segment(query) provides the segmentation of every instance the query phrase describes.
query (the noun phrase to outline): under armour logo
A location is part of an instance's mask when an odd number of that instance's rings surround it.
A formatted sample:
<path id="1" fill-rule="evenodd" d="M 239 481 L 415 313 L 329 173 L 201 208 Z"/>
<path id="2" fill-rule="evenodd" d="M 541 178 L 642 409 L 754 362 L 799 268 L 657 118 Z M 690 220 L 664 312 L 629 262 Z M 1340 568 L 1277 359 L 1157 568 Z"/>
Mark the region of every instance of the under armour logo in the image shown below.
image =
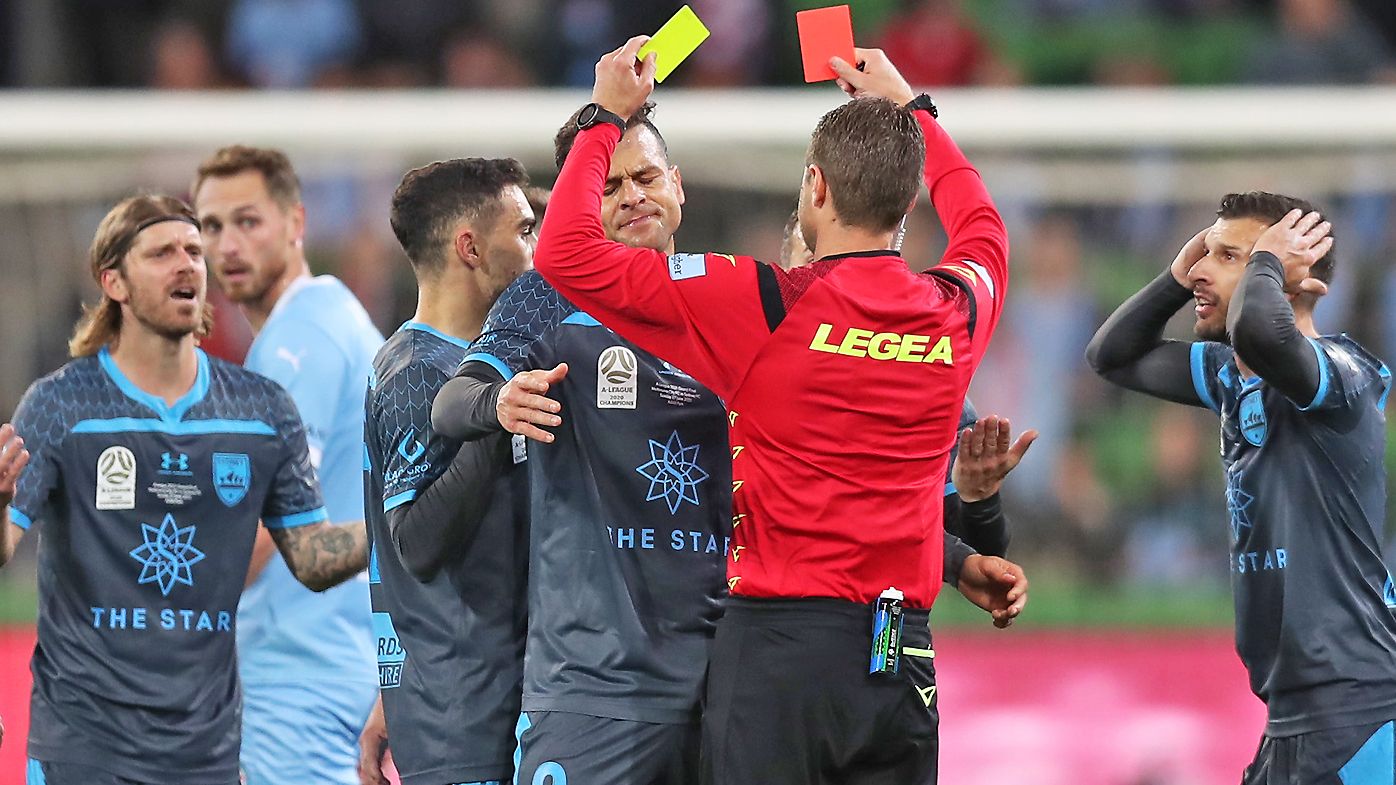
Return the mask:
<path id="1" fill-rule="evenodd" d="M 301 362 L 308 350 L 304 350 L 298 354 L 292 352 L 284 346 L 277 348 L 276 357 L 285 361 L 292 366 L 296 373 L 301 372 Z"/>
<path id="2" fill-rule="evenodd" d="M 161 467 L 162 471 L 170 472 L 175 470 L 185 472 L 189 470 L 189 460 L 187 454 L 180 453 L 176 460 L 170 452 L 163 452 L 161 459 Z"/>

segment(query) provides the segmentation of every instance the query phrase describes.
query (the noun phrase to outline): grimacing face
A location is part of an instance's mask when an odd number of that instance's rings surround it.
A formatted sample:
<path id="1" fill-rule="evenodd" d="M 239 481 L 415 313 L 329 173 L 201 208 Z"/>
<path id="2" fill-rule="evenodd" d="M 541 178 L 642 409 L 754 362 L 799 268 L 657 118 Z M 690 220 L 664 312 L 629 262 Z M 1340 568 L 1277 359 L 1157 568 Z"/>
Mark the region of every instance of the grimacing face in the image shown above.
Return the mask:
<path id="1" fill-rule="evenodd" d="M 1245 269 L 1255 243 L 1270 224 L 1261 219 L 1245 217 L 1231 219 L 1219 218 L 1204 238 L 1206 254 L 1188 270 L 1188 281 L 1194 294 L 1196 321 L 1193 329 L 1200 339 L 1213 341 L 1227 341 L 1226 321 L 1229 305 Z"/>
<path id="2" fill-rule="evenodd" d="M 601 211 L 603 226 L 608 239 L 633 247 L 654 249 L 667 253 L 682 219 L 682 208 L 685 198 L 678 168 L 669 164 L 659 141 L 649 129 L 642 125 L 627 131 L 615 149 L 604 186 Z"/>
<path id="3" fill-rule="evenodd" d="M 298 208 L 286 208 L 277 203 L 269 193 L 263 175 L 254 169 L 227 177 L 213 177 L 204 181 L 195 197 L 196 210 L 203 228 L 203 239 L 215 278 L 230 300 L 239 304 L 256 303 L 264 299 L 275 284 L 283 278 L 296 256 L 297 247 L 303 232 L 303 222 Z"/>
<path id="4" fill-rule="evenodd" d="M 138 234 L 119 268 L 103 272 L 104 290 L 118 302 L 122 303 L 131 318 L 148 330 L 170 340 L 177 340 L 195 332 L 202 323 L 207 286 L 207 273 L 199 230 L 187 222 L 170 220 L 151 225 Z"/>
<path id="5" fill-rule="evenodd" d="M 536 218 L 523 190 L 518 185 L 510 185 L 503 190 L 499 197 L 500 203 L 492 225 L 477 237 L 477 247 L 492 299 L 500 294 L 521 274 L 531 268 L 533 252 L 536 245 Z"/>

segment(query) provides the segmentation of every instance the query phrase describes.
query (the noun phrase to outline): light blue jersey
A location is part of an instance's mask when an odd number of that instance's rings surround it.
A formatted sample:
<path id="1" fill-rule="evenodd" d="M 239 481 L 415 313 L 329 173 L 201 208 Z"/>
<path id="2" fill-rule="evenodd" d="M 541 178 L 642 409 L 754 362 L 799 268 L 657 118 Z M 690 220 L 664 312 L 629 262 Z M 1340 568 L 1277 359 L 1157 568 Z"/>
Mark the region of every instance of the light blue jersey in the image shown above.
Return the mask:
<path id="1" fill-rule="evenodd" d="M 237 644 L 245 700 L 242 763 L 250 785 L 299 782 L 356 782 L 357 736 L 377 694 L 377 672 L 367 575 L 361 575 L 324 593 L 314 593 L 298 583 L 280 556 L 275 554 L 239 603 Z M 336 524 L 363 520 L 362 452 L 364 397 L 375 353 L 384 340 L 359 302 L 337 278 L 300 278 L 282 295 L 248 353 L 245 366 L 282 384 L 294 400 L 304 421 L 331 522 Z"/>

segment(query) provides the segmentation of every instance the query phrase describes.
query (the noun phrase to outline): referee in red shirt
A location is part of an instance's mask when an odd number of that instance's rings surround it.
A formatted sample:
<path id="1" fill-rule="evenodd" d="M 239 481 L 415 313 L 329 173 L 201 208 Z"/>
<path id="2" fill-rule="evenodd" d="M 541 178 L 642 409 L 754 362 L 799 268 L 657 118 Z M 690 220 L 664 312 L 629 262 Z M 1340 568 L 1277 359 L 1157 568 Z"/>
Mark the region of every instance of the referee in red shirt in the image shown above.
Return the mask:
<path id="1" fill-rule="evenodd" d="M 641 36 L 600 60 L 591 103 L 577 116 L 581 130 L 557 180 L 534 259 L 537 270 L 565 296 L 615 331 L 687 372 L 728 402 L 733 464 L 733 538 L 728 560 L 729 601 L 713 647 L 704 722 L 704 779 L 718 785 L 934 783 L 936 774 L 937 732 L 927 614 L 942 581 L 942 485 L 966 389 L 999 318 L 1008 277 L 1006 230 L 979 176 L 938 123 L 929 97 L 917 97 L 880 50 L 856 50 L 861 71 L 838 59 L 831 61 L 854 100 L 824 115 L 812 135 L 800 196 L 799 227 L 818 261 L 790 272 L 730 254 L 665 254 L 606 240 L 598 211 L 612 155 L 625 123 L 653 91 L 653 56 L 637 66 Z M 892 246 L 895 229 L 917 197 L 920 171 L 950 241 L 944 259 L 925 274 L 914 274 Z M 984 557 L 951 579 L 1005 627 L 1026 600 L 1026 578 L 1008 562 Z"/>

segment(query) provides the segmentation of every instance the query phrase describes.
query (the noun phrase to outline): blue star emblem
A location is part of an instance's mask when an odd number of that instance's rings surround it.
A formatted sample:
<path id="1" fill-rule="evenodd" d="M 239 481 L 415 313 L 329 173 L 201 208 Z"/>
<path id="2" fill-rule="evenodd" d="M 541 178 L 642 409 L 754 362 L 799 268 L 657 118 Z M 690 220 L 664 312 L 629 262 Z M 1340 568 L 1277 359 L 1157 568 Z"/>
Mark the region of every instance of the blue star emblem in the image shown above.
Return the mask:
<path id="1" fill-rule="evenodd" d="M 1227 486 L 1226 494 L 1228 511 L 1230 515 L 1230 523 L 1234 541 L 1239 540 L 1241 528 L 1251 528 L 1252 525 L 1249 520 L 1247 510 L 1254 500 L 1253 496 L 1243 490 L 1236 484 L 1229 482 Z"/>
<path id="2" fill-rule="evenodd" d="M 696 505 L 700 505 L 696 490 L 699 483 L 710 477 L 697 463 L 700 445 L 685 447 L 675 431 L 665 443 L 648 440 L 651 460 L 635 470 L 651 482 L 646 501 L 665 499 L 672 514 L 676 514 L 683 501 L 688 501 Z"/>
<path id="3" fill-rule="evenodd" d="M 168 596 L 176 583 L 194 586 L 191 567 L 205 558 L 205 554 L 192 545 L 197 526 L 179 527 L 171 514 L 166 514 L 161 525 L 157 528 L 145 523 L 141 524 L 144 543 L 128 554 L 142 564 L 142 570 L 137 584 L 158 583 L 163 595 Z"/>

